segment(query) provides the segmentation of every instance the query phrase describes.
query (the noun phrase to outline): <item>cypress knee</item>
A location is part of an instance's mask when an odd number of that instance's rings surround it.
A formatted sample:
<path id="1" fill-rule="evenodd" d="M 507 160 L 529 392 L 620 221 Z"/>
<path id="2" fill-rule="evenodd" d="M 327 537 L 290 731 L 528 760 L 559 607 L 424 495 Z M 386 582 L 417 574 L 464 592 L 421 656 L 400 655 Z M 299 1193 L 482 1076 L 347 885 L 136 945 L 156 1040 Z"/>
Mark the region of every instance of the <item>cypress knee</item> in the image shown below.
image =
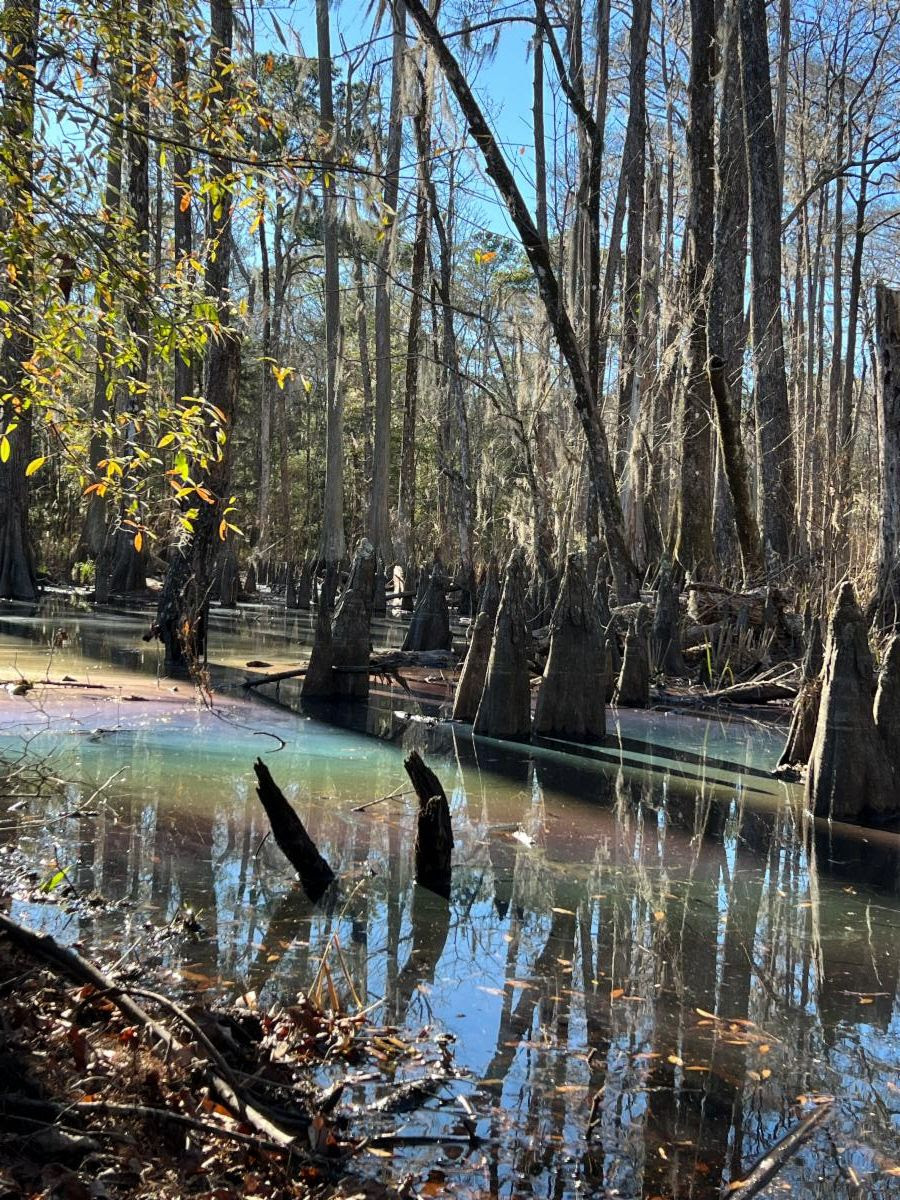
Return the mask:
<path id="1" fill-rule="evenodd" d="M 506 570 L 504 584 L 496 621 L 483 691 L 475 719 L 474 730 L 477 734 L 505 739 L 526 741 L 530 739 L 531 711 L 529 657 L 531 638 L 525 619 L 525 590 L 524 551 L 518 547 L 511 554 Z"/>
<path id="2" fill-rule="evenodd" d="M 873 660 L 869 646 L 866 623 L 849 582 L 844 582 L 841 588 L 829 623 L 820 706 L 806 783 L 807 802 L 817 816 L 849 821 L 856 821 L 865 813 L 881 816 L 900 809 L 889 760 L 876 726 L 873 711 L 875 684 Z"/>
<path id="3" fill-rule="evenodd" d="M 468 652 L 458 682 L 453 711 L 453 720 L 469 723 L 474 721 L 484 687 L 500 596 L 496 558 L 491 556 L 481 594 L 479 611 L 474 624 Z"/>
<path id="4" fill-rule="evenodd" d="M 795 701 L 786 744 L 778 763 L 779 768 L 791 766 L 804 766 L 808 763 L 815 735 L 821 695 L 821 677 L 824 655 L 820 621 L 818 617 L 811 619 L 806 650 L 801 672 L 801 686 Z"/>
<path id="5" fill-rule="evenodd" d="M 620 707 L 645 708 L 649 706 L 650 696 L 650 676 L 648 643 L 649 611 L 646 606 L 641 605 L 636 616 L 630 619 L 626 639 L 621 671 L 618 680 L 615 697 L 615 704 Z"/>
<path id="6" fill-rule="evenodd" d="M 580 554 L 572 554 L 568 558 L 562 584 L 552 617 L 550 647 L 537 701 L 533 726 L 535 734 L 589 742 L 602 740 L 605 734 L 605 705 L 607 658 L 605 640 L 593 597 L 588 587 Z"/>

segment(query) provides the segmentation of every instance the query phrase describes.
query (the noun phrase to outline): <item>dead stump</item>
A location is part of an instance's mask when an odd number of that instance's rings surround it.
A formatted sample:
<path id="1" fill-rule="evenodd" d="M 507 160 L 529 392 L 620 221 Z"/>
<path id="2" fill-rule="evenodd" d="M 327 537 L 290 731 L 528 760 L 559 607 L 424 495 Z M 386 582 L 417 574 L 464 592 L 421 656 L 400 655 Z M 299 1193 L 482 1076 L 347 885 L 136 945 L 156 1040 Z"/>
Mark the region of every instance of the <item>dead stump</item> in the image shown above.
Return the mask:
<path id="1" fill-rule="evenodd" d="M 621 669 L 616 687 L 615 702 L 618 707 L 645 708 L 649 706 L 650 698 L 650 674 L 648 640 L 650 621 L 649 609 L 642 604 L 635 615 L 630 618 Z"/>
<path id="2" fill-rule="evenodd" d="M 841 585 L 829 625 L 820 706 L 806 783 L 807 802 L 817 817 L 855 821 L 864 813 L 881 816 L 900 808 L 889 761 L 873 715 L 875 683 L 873 661 L 869 646 L 866 622 L 849 581 Z"/>
<path id="3" fill-rule="evenodd" d="M 403 651 L 449 650 L 452 644 L 449 613 L 446 598 L 447 580 L 439 560 L 435 559 L 430 576 L 421 597 L 417 601 L 413 616 L 402 645 Z"/>
<path id="4" fill-rule="evenodd" d="M 483 689 L 474 724 L 475 733 L 487 736 L 512 740 L 528 741 L 530 737 L 531 705 L 529 660 L 531 640 L 525 617 L 525 584 L 524 551 L 518 547 L 512 552 L 507 567 Z"/>
<path id="5" fill-rule="evenodd" d="M 376 566 L 374 546 L 364 537 L 358 545 L 347 585 L 337 606 L 332 626 L 333 667 L 368 667 L 371 650 L 370 626 Z M 350 699 L 367 699 L 369 692 L 369 675 L 367 670 L 337 674 L 334 681 L 334 695 Z"/>
<path id="6" fill-rule="evenodd" d="M 458 683 L 454 703 L 453 720 L 469 723 L 474 721 L 484 687 L 500 596 L 496 558 L 492 555 L 481 592 L 479 611 L 474 624 L 467 654 Z"/>
<path id="7" fill-rule="evenodd" d="M 819 618 L 815 616 L 810 622 L 805 655 L 801 671 L 801 686 L 794 703 L 791 722 L 785 747 L 777 766 L 783 768 L 807 765 L 811 753 L 818 719 L 822 685 L 821 676 L 824 659 L 824 651 Z"/>
<path id="8" fill-rule="evenodd" d="M 275 841 L 297 872 L 304 890 L 311 901 L 317 902 L 335 879 L 334 873 L 319 852 L 295 811 L 275 783 L 267 766 L 258 758 L 253 767 L 257 777 L 257 792 L 268 817 Z"/>
<path id="9" fill-rule="evenodd" d="M 551 621 L 550 649 L 537 700 L 533 726 L 535 734 L 589 742 L 602 740 L 605 734 L 605 704 L 607 660 L 605 638 L 585 575 L 581 555 L 572 554 L 568 558 L 560 590 Z"/>
<path id="10" fill-rule="evenodd" d="M 417 752 L 413 750 L 404 764 L 419 802 L 415 848 L 415 879 L 417 883 L 449 900 L 452 868 L 452 852 L 454 845 L 449 806 L 443 787 L 434 772 L 426 765 Z"/>

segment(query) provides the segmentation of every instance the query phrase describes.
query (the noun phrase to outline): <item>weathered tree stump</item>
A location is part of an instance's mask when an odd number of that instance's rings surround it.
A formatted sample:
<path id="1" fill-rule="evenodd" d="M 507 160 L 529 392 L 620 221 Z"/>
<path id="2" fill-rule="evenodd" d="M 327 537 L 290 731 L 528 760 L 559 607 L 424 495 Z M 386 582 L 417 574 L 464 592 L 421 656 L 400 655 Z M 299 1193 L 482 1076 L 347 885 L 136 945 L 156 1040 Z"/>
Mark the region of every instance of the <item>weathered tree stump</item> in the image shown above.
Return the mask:
<path id="1" fill-rule="evenodd" d="M 650 701 L 650 676 L 648 638 L 650 619 L 649 609 L 645 605 L 641 605 L 637 613 L 629 619 L 622 665 L 616 688 L 615 702 L 618 707 L 647 708 Z"/>
<path id="2" fill-rule="evenodd" d="M 900 634 L 895 634 L 889 641 L 879 676 L 874 708 L 875 723 L 894 774 L 895 796 L 895 806 L 900 809 L 900 760 Z"/>
<path id="3" fill-rule="evenodd" d="M 585 577 L 581 555 L 572 554 L 568 558 L 559 595 L 553 612 L 549 653 L 538 696 L 533 725 L 535 734 L 589 742 L 602 740 L 606 732 L 605 705 L 607 660 L 605 635 L 601 628 L 594 601 Z"/>
<path id="4" fill-rule="evenodd" d="M 458 683 L 454 702 L 453 719 L 460 722 L 471 723 L 475 718 L 484 687 L 500 596 L 496 556 L 492 556 L 487 569 L 481 592 L 479 611 L 474 622 L 468 651 Z"/>
<path id="5" fill-rule="evenodd" d="M 417 752 L 413 751 L 405 761 L 404 765 L 419 801 L 415 847 L 415 882 L 449 900 L 452 868 L 452 852 L 454 845 L 449 806 L 443 787 L 434 772 L 426 765 Z"/>
<path id="6" fill-rule="evenodd" d="M 311 901 L 317 902 L 335 879 L 334 873 L 319 852 L 295 811 L 275 783 L 268 769 L 261 759 L 257 759 L 253 766 L 257 779 L 257 792 L 269 820 L 275 842 L 297 872 L 304 890 Z"/>
<path id="7" fill-rule="evenodd" d="M 821 701 L 806 783 L 806 798 L 815 815 L 831 819 L 856 821 L 864 814 L 880 816 L 900 809 L 889 760 L 876 726 L 873 711 L 875 684 L 873 661 L 868 641 L 866 623 L 849 582 L 843 582 L 829 624 L 825 657 Z"/>
<path id="8" fill-rule="evenodd" d="M 801 686 L 795 701 L 786 744 L 778 763 L 778 768 L 807 765 L 811 753 L 818 719 L 822 682 L 821 677 L 824 660 L 824 651 L 819 618 L 810 618 L 806 651 L 801 671 Z"/>
<path id="9" fill-rule="evenodd" d="M 665 675 L 682 677 L 689 674 L 681 652 L 679 625 L 680 621 L 679 590 L 672 563 L 665 558 L 660 566 L 657 582 L 657 596 L 652 628 L 652 647 L 656 668 Z"/>
<path id="10" fill-rule="evenodd" d="M 526 741 L 530 739 L 531 703 L 529 661 L 531 638 L 525 619 L 524 604 L 524 551 L 519 547 L 512 552 L 507 565 L 502 595 L 497 615 L 484 686 L 474 724 L 475 733 L 498 738 Z"/>
<path id="11" fill-rule="evenodd" d="M 447 580 L 439 560 L 436 558 L 421 599 L 417 599 L 416 607 L 402 646 L 403 650 L 448 650 L 452 644 L 449 612 L 446 599 Z"/>
<path id="12" fill-rule="evenodd" d="M 362 538 L 357 548 L 348 582 L 336 609 L 332 628 L 333 666 L 357 666 L 368 663 L 371 650 L 370 624 L 376 564 L 374 547 L 368 539 Z M 367 699 L 369 692 L 369 674 L 363 673 L 335 675 L 334 694 L 350 699 Z"/>

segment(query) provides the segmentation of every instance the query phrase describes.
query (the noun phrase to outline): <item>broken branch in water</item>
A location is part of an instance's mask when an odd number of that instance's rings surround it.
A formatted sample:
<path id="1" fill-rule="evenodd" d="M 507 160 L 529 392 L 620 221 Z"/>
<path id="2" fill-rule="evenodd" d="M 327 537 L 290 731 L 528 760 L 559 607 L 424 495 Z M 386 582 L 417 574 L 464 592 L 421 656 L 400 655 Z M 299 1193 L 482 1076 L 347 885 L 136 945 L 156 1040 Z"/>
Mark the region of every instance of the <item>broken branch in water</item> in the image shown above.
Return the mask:
<path id="1" fill-rule="evenodd" d="M 830 1097 L 773 1146 L 756 1164 L 745 1178 L 731 1184 L 724 1194 L 735 1200 L 747 1200 L 759 1194 L 762 1190 L 831 1112 L 834 1097 Z"/>
<path id="2" fill-rule="evenodd" d="M 448 801 L 442 785 L 435 774 L 424 762 L 417 751 L 412 751 L 404 764 L 419 801 L 419 808 L 415 848 L 415 878 L 418 883 L 449 900 L 451 877 L 451 859 L 454 843 Z"/>
<path id="3" fill-rule="evenodd" d="M 268 817 L 276 843 L 297 871 L 303 888 L 310 900 L 317 902 L 335 879 L 334 873 L 317 849 L 298 816 L 274 781 L 268 769 L 261 759 L 257 759 L 253 767 L 257 777 L 257 792 Z"/>

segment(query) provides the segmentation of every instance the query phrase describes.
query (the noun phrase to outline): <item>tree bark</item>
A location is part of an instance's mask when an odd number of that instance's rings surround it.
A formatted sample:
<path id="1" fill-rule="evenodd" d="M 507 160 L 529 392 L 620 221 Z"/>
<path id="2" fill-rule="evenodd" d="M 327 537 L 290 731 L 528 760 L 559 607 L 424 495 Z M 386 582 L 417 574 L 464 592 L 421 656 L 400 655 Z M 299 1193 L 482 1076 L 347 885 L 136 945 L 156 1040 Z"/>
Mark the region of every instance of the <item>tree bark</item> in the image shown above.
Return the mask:
<path id="1" fill-rule="evenodd" d="M 872 604 L 872 614 L 875 625 L 884 632 L 900 632 L 900 289 L 891 289 L 877 282 L 875 319 L 877 361 L 876 406 L 880 484 L 879 531 L 876 592 Z"/>
<path id="2" fill-rule="evenodd" d="M 343 459 L 343 398 L 338 377 L 338 356 L 341 339 L 340 294 L 335 180 L 323 174 L 322 223 L 325 266 L 326 411 L 326 463 L 320 552 L 328 574 L 334 576 L 345 557 Z M 328 0 L 316 0 L 316 9 L 320 122 L 323 134 L 328 137 L 331 155 L 336 158 L 329 14 Z"/>
<path id="3" fill-rule="evenodd" d="M 739 0 L 741 65 L 750 196 L 751 238 L 751 298 L 760 481 L 759 501 L 766 552 L 785 562 L 796 548 L 796 494 L 793 440 L 786 381 L 781 297 L 781 219 L 782 199 L 779 187 L 779 169 L 772 106 L 765 0 Z"/>
<path id="4" fill-rule="evenodd" d="M 3 131 L 0 139 L 3 155 L 5 204 L 0 217 L 0 227 L 5 259 L 0 296 L 9 307 L 11 331 L 0 348 L 0 390 L 13 398 L 0 404 L 0 420 L 9 457 L 0 462 L 0 598 L 29 601 L 37 598 L 36 574 L 28 521 L 28 482 L 25 472 L 31 457 L 32 407 L 24 387 L 26 379 L 25 363 L 31 358 L 33 342 L 34 230 L 32 206 L 35 80 L 40 9 L 38 0 L 6 0 L 2 17 L 8 61 L 4 71 Z"/>
<path id="5" fill-rule="evenodd" d="M 687 134 L 689 191 L 683 266 L 685 300 L 689 314 L 689 333 L 680 398 L 680 438 L 682 457 L 675 508 L 674 557 L 685 571 L 703 576 L 713 568 L 712 527 L 712 460 L 710 430 L 710 386 L 707 371 L 707 313 L 708 273 L 713 258 L 715 6 L 713 0 L 691 0 L 691 33 L 690 74 L 688 86 L 689 114 Z"/>
<path id="6" fill-rule="evenodd" d="M 369 536 L 380 559 L 385 560 L 392 554 L 392 544 L 389 514 L 390 446 L 392 394 L 390 273 L 396 229 L 402 137 L 402 100 L 405 39 L 405 0 L 390 0 L 393 28 L 393 42 L 389 121 L 383 197 L 386 220 L 376 262 L 374 308 L 375 374 L 375 404 L 372 487 L 367 526 Z"/>

